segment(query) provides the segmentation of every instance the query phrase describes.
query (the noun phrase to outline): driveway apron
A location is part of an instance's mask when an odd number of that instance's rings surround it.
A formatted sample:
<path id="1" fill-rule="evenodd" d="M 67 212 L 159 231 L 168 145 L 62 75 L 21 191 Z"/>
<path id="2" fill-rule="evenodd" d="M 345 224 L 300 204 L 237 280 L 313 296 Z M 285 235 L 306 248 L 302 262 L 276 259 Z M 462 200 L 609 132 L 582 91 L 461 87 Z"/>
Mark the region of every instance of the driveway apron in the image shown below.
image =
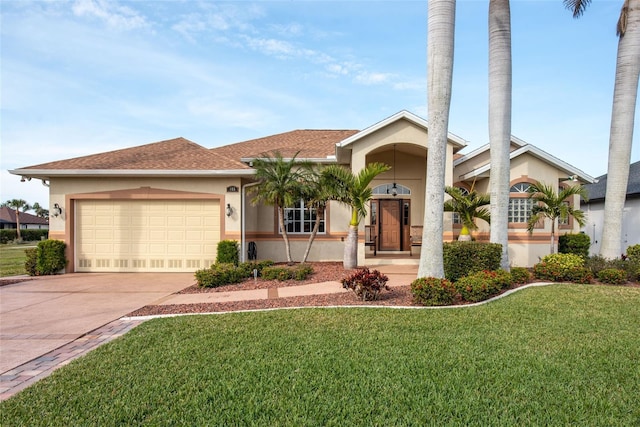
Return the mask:
<path id="1" fill-rule="evenodd" d="M 25 282 L 0 287 L 0 373 L 5 372 L 72 341 L 143 306 L 152 304 L 161 299 L 194 283 L 194 273 L 76 273 L 63 275 L 37 277 Z"/>

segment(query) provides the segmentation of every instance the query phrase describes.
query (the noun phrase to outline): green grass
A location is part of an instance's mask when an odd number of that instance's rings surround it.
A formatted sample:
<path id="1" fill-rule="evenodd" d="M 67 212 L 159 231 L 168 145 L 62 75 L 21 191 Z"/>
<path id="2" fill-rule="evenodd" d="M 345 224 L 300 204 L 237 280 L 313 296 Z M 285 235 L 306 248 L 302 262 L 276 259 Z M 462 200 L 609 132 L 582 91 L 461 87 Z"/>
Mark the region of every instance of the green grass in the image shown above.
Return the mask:
<path id="1" fill-rule="evenodd" d="M 2 425 L 56 426 L 77 425 L 258 425 L 267 426 L 426 425 L 503 426 L 526 425 L 623 426 L 640 425 L 640 288 L 573 285 L 557 285 L 541 288 L 530 288 L 484 306 L 459 309 L 423 310 L 367 309 L 311 309 L 156 319 L 146 322 L 123 337 L 88 354 L 1 404 Z"/>
<path id="2" fill-rule="evenodd" d="M 25 267 L 25 262 L 26 258 L 24 250 L 28 248 L 32 248 L 36 246 L 35 244 L 2 244 L 0 247 L 0 277 L 5 277 L 9 276 L 22 275 L 26 274 Z"/>

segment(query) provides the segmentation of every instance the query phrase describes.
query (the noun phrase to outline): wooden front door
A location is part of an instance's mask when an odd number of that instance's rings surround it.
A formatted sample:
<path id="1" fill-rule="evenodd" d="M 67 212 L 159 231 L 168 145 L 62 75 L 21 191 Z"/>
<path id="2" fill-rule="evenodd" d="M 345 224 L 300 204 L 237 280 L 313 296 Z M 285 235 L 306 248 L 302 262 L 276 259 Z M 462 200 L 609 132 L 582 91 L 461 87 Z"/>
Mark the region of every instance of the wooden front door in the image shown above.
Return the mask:
<path id="1" fill-rule="evenodd" d="M 401 245 L 402 241 L 401 234 L 401 212 L 402 200 L 380 200 L 380 217 L 379 240 L 379 250 L 397 251 L 401 250 Z"/>

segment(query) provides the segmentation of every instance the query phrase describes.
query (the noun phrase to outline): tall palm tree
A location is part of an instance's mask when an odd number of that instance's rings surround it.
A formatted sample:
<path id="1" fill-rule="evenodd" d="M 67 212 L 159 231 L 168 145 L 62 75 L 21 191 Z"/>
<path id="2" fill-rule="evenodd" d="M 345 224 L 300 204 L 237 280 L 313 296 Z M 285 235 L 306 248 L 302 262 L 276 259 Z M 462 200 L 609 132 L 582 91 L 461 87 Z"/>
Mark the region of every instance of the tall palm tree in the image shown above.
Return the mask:
<path id="1" fill-rule="evenodd" d="M 508 271 L 510 267 L 508 252 L 508 214 L 510 179 L 510 153 L 512 86 L 511 30 L 510 13 L 510 0 L 489 0 L 489 132 L 491 165 L 490 184 L 490 210 L 493 221 L 490 231 L 490 242 L 502 245 L 501 268 Z"/>
<path id="2" fill-rule="evenodd" d="M 547 218 L 551 220 L 551 240 L 550 247 L 551 253 L 555 253 L 555 236 L 556 224 L 558 220 L 566 220 L 572 216 L 580 226 L 584 226 L 585 222 L 584 212 L 578 209 L 573 209 L 567 200 L 577 194 L 587 201 L 588 196 L 585 188 L 582 185 L 567 187 L 558 192 L 551 186 L 537 182 L 528 187 L 529 198 L 535 202 L 532 208 L 531 215 L 528 221 L 528 232 L 532 233 L 537 223 L 542 219 Z"/>
<path id="3" fill-rule="evenodd" d="M 31 209 L 35 212 L 37 216 L 41 218 L 48 219 L 49 217 L 49 210 L 48 210 L 44 208 L 37 202 L 35 202 L 31 207 Z"/>
<path id="4" fill-rule="evenodd" d="M 622 244 L 622 220 L 628 182 L 630 159 L 633 140 L 634 120 L 640 74 L 640 0 L 624 0 L 617 26 L 617 33 L 619 37 L 609 143 L 609 154 L 602 241 L 600 253 L 603 257 L 611 259 L 617 258 L 623 251 Z M 574 17 L 580 17 L 592 0 L 564 0 L 565 6 L 573 11 Z"/>
<path id="5" fill-rule="evenodd" d="M 22 239 L 20 228 L 20 211 L 24 212 L 32 208 L 30 206 L 26 201 L 22 199 L 11 199 L 4 203 L 4 205 L 15 210 L 17 234 L 16 235 L 18 240 Z"/>
<path id="6" fill-rule="evenodd" d="M 368 186 L 376 176 L 390 169 L 390 166 L 382 163 L 370 163 L 356 174 L 346 168 L 336 165 L 331 165 L 323 170 L 324 182 L 330 187 L 330 191 L 333 199 L 351 208 L 351 218 L 347 238 L 345 244 L 343 260 L 343 265 L 345 269 L 352 269 L 357 267 L 358 263 L 357 257 L 358 245 L 358 227 L 361 220 L 367 215 L 367 205 L 372 196 L 372 189 Z"/>
<path id="7" fill-rule="evenodd" d="M 455 10 L 456 0 L 428 0 L 427 70 L 428 110 L 428 144 L 423 235 L 422 242 L 430 242 L 423 245 L 419 262 L 418 277 L 431 277 L 444 278 L 444 273 L 442 239 L 443 235 L 443 219 L 446 154 L 448 134 L 449 114 L 451 99 L 454 50 Z"/>
<path id="8" fill-rule="evenodd" d="M 259 184 L 249 190 L 256 195 L 252 200 L 253 204 L 262 203 L 269 206 L 275 206 L 277 210 L 279 227 L 285 244 L 285 249 L 288 263 L 292 264 L 291 250 L 285 222 L 285 207 L 290 206 L 299 201 L 302 195 L 302 187 L 312 167 L 310 163 L 296 160 L 297 154 L 287 161 L 278 151 L 272 154 L 265 154 L 254 162 L 254 166 Z"/>
<path id="9" fill-rule="evenodd" d="M 467 240 L 466 235 L 470 240 L 469 230 L 476 230 L 478 227 L 474 221 L 475 218 L 481 219 L 489 223 L 491 222 L 491 216 L 489 210 L 482 207 L 490 204 L 490 198 L 488 194 L 477 193 L 475 190 L 471 190 L 468 194 L 464 194 L 459 188 L 455 187 L 447 186 L 444 191 L 452 197 L 444 203 L 444 211 L 457 213 L 461 220 L 463 225 L 459 240 Z"/>

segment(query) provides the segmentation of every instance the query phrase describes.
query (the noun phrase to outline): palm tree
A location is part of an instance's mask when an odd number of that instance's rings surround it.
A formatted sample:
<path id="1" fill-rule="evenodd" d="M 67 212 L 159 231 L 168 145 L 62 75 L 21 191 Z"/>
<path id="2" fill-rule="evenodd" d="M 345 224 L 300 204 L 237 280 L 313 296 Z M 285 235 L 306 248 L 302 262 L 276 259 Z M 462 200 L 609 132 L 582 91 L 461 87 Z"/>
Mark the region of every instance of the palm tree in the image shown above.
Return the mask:
<path id="1" fill-rule="evenodd" d="M 343 260 L 343 265 L 345 269 L 352 269 L 357 267 L 358 237 L 358 227 L 361 220 L 367 215 L 367 205 L 372 196 L 372 189 L 368 186 L 374 178 L 381 173 L 389 170 L 391 166 L 381 163 L 370 163 L 357 174 L 341 166 L 335 165 L 331 165 L 323 170 L 323 180 L 328 186 L 333 199 L 351 208 L 351 219 L 349 225 L 349 230 L 345 244 Z"/>
<path id="2" fill-rule="evenodd" d="M 488 194 L 478 194 L 475 190 L 471 190 L 468 194 L 464 194 L 459 188 L 455 187 L 447 186 L 444 191 L 452 198 L 444 202 L 444 211 L 457 213 L 461 220 L 463 225 L 459 238 L 459 240 L 470 240 L 469 230 L 475 230 L 479 227 L 475 224 L 474 219 L 478 218 L 490 223 L 491 216 L 489 210 L 481 207 L 490 204 L 490 199 Z"/>
<path id="3" fill-rule="evenodd" d="M 256 193 L 251 203 L 256 204 L 261 203 L 276 207 L 278 214 L 278 222 L 285 245 L 285 249 L 288 263 L 292 264 L 291 250 L 285 222 L 285 207 L 290 206 L 299 201 L 302 195 L 302 186 L 311 170 L 311 164 L 307 162 L 296 161 L 297 153 L 290 160 L 285 160 L 279 152 L 274 152 L 273 156 L 265 154 L 254 162 L 256 173 L 259 184 L 251 188 L 251 192 Z"/>
<path id="4" fill-rule="evenodd" d="M 584 226 L 585 222 L 584 212 L 578 209 L 573 209 L 567 200 L 577 194 L 587 201 L 588 196 L 585 188 L 580 185 L 563 188 L 558 194 L 553 187 L 539 182 L 537 182 L 528 187 L 529 198 L 536 202 L 532 208 L 531 215 L 528 221 L 528 230 L 531 234 L 537 223 L 542 219 L 547 218 L 551 220 L 551 253 L 555 253 L 555 233 L 557 220 L 566 220 L 570 217 L 574 218 L 580 226 Z"/>
<path id="5" fill-rule="evenodd" d="M 30 206 L 26 201 L 22 199 L 11 199 L 4 203 L 5 206 L 11 208 L 15 210 L 16 222 L 17 233 L 16 235 L 18 240 L 21 240 L 20 221 L 19 217 L 20 211 L 24 212 L 32 208 Z"/>
<path id="6" fill-rule="evenodd" d="M 325 211 L 328 201 L 331 197 L 331 187 L 330 183 L 326 182 L 326 176 L 322 173 L 315 170 L 308 175 L 306 180 L 303 184 L 302 189 L 302 197 L 309 212 L 315 212 L 315 219 L 313 228 L 309 237 L 307 245 L 301 263 L 305 263 L 309 255 L 312 245 L 319 230 L 321 222 L 324 218 Z"/>
<path id="7" fill-rule="evenodd" d="M 640 0 L 624 0 L 617 26 L 617 33 L 619 37 L 609 143 L 609 154 L 602 243 L 600 253 L 603 257 L 611 259 L 617 258 L 622 251 L 622 220 L 628 182 L 631 151 L 632 147 L 634 120 L 640 74 Z M 592 0 L 564 0 L 565 6 L 573 11 L 573 17 L 580 17 Z"/>
<path id="8" fill-rule="evenodd" d="M 510 180 L 510 154 L 512 83 L 510 0 L 489 0 L 489 131 L 491 164 L 490 185 L 490 210 L 493 221 L 490 231 L 490 242 L 502 245 L 501 268 L 508 271 L 510 267 L 508 252 L 508 215 Z"/>
<path id="9" fill-rule="evenodd" d="M 428 63 L 427 78 L 429 126 L 424 219 L 422 242 L 431 242 L 422 247 L 417 277 L 429 277 L 444 278 L 444 273 L 442 239 L 443 235 L 443 219 L 446 153 L 452 84 L 454 48 L 455 10 L 456 0 L 428 0 L 428 22 L 427 59 Z"/>
<path id="10" fill-rule="evenodd" d="M 49 217 L 49 210 L 45 209 L 37 202 L 35 202 L 31 207 L 31 209 L 35 212 L 37 216 L 41 218 L 48 219 Z"/>

